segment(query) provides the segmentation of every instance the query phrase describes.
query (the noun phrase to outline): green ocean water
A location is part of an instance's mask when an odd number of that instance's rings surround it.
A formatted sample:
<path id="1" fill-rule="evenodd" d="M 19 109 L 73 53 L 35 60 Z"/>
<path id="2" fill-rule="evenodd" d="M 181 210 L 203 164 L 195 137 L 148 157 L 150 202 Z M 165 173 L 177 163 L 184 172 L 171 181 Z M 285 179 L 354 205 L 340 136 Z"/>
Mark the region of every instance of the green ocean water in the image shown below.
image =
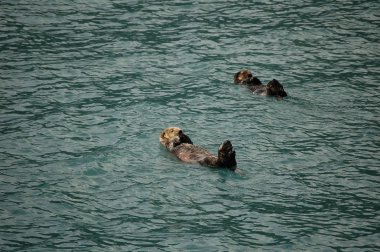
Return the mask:
<path id="1" fill-rule="evenodd" d="M 100 0 L 96 1 L 19 1 L 1 0 L 0 5 L 0 251 L 380 251 L 380 84 L 380 3 L 376 1 L 229 1 L 225 0 L 125 1 Z M 196 143 L 216 153 L 218 146 L 228 138 L 234 146 L 238 165 L 245 175 L 182 163 L 159 145 L 159 133 L 168 126 L 179 126 Z M 233 74 L 242 69 L 250 69 L 265 83 L 274 78 L 281 82 L 289 95 L 282 101 L 254 95 L 244 88 L 232 84 Z"/>

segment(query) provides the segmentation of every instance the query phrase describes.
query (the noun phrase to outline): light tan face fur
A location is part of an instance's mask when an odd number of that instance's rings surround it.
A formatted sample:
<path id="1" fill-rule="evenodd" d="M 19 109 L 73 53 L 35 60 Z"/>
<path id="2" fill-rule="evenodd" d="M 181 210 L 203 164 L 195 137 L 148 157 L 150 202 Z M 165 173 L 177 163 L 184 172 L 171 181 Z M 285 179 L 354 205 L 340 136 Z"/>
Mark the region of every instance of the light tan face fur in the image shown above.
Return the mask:
<path id="1" fill-rule="evenodd" d="M 247 70 L 243 70 L 239 72 L 235 75 L 235 82 L 238 82 L 239 83 L 243 81 L 246 81 L 247 79 L 252 77 L 252 75 L 251 71 Z"/>
<path id="2" fill-rule="evenodd" d="M 181 133 L 182 135 L 182 131 L 180 128 L 176 127 L 170 127 L 168 128 L 167 128 L 161 133 L 160 138 L 160 142 L 165 146 L 167 146 L 168 143 L 178 141 L 180 138 Z"/>

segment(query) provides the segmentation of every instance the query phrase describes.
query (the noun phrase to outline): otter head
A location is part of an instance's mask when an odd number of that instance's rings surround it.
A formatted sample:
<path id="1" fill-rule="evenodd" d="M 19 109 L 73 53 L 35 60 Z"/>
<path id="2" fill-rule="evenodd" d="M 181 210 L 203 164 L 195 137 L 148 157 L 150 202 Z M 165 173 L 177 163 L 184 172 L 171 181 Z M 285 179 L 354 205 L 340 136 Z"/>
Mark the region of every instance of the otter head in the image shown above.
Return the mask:
<path id="1" fill-rule="evenodd" d="M 268 83 L 267 86 L 267 94 L 271 96 L 275 96 L 278 99 L 282 99 L 282 98 L 287 96 L 287 94 L 284 90 L 283 86 L 280 83 L 280 82 L 275 79 L 274 79 Z"/>
<path id="2" fill-rule="evenodd" d="M 234 83 L 237 84 L 242 84 L 250 86 L 261 85 L 262 85 L 261 81 L 250 72 L 252 71 L 247 70 L 243 70 L 238 72 L 234 75 Z"/>
<path id="3" fill-rule="evenodd" d="M 171 150 L 175 147 L 183 143 L 193 144 L 190 138 L 186 135 L 183 132 L 180 128 L 176 127 L 169 127 L 164 130 L 160 135 L 160 143 L 165 146 L 168 150 Z"/>

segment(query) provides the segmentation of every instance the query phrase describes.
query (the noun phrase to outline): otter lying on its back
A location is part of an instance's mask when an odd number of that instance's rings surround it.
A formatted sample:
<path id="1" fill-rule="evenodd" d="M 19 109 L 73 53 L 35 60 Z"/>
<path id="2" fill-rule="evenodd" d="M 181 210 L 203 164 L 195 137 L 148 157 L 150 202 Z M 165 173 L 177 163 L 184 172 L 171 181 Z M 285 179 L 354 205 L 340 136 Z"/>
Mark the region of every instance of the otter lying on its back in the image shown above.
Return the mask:
<path id="1" fill-rule="evenodd" d="M 235 171 L 236 167 L 235 151 L 233 149 L 231 142 L 227 140 L 219 147 L 218 152 L 218 156 L 214 155 L 207 150 L 198 146 L 194 145 L 189 137 L 183 133 L 181 129 L 176 127 L 169 127 L 162 132 L 160 136 L 160 142 L 171 152 L 175 155 L 181 160 L 188 163 L 197 163 L 201 165 L 212 167 L 225 167 Z"/>
<path id="2" fill-rule="evenodd" d="M 237 84 L 245 85 L 252 91 L 254 91 L 259 88 L 264 87 L 265 87 L 259 79 L 250 72 L 252 71 L 247 70 L 243 70 L 238 72 L 234 75 L 234 83 Z"/>
<path id="3" fill-rule="evenodd" d="M 236 84 L 245 85 L 254 93 L 263 96 L 274 96 L 279 100 L 287 96 L 287 94 L 284 90 L 282 85 L 275 78 L 266 85 L 263 85 L 260 80 L 256 77 L 252 75 L 251 71 L 247 70 L 243 70 L 238 72 L 234 75 L 234 83 Z"/>

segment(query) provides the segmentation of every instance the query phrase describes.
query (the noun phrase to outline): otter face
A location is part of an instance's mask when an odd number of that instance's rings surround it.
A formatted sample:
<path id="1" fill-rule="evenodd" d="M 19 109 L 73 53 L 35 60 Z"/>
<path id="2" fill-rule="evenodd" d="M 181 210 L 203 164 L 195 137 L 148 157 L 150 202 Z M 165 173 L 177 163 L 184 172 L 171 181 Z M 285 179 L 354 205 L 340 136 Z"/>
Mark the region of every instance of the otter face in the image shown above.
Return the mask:
<path id="1" fill-rule="evenodd" d="M 287 94 L 284 90 L 283 86 L 275 79 L 274 79 L 268 83 L 267 86 L 267 94 L 272 96 L 276 96 L 278 100 L 279 99 L 283 99 L 282 98 L 287 96 Z"/>
<path id="2" fill-rule="evenodd" d="M 249 79 L 253 77 L 252 73 L 250 72 L 252 71 L 247 70 L 243 70 L 238 72 L 234 75 L 234 83 L 237 84 L 245 84 L 245 82 Z"/>
<path id="3" fill-rule="evenodd" d="M 252 71 L 247 70 L 243 70 L 238 72 L 234 75 L 234 83 L 237 84 L 245 84 L 249 86 L 260 85 L 262 85 L 261 81 L 250 72 Z"/>
<path id="4" fill-rule="evenodd" d="M 180 128 L 176 127 L 169 127 L 164 130 L 160 135 L 160 143 L 170 150 L 179 145 L 183 143 L 193 144 L 190 138 L 186 135 L 183 132 Z"/>

